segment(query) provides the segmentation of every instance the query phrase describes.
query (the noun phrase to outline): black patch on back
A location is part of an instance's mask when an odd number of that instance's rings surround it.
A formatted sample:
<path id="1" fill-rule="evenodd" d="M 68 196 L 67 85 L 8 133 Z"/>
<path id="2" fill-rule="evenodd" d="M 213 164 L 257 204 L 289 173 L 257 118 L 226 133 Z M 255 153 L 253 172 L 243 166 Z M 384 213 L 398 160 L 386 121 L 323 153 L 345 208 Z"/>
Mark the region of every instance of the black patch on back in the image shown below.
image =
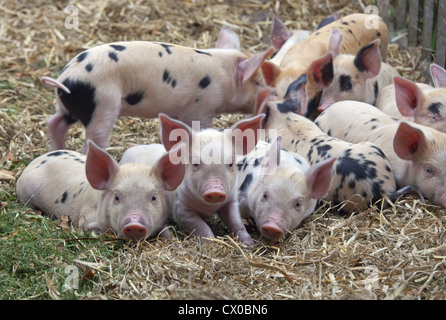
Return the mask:
<path id="1" fill-rule="evenodd" d="M 62 103 L 68 111 L 69 115 L 68 116 L 73 120 L 80 120 L 84 126 L 88 126 L 89 122 L 90 122 L 96 107 L 95 97 L 95 93 L 96 89 L 92 84 L 80 80 L 76 80 L 72 81 L 69 77 L 63 81 L 63 84 L 72 92 L 69 94 L 59 88 L 57 90 Z"/>
<path id="2" fill-rule="evenodd" d="M 199 54 L 202 54 L 210 56 L 212 55 L 210 53 L 198 50 L 194 50 L 195 52 Z"/>
<path id="3" fill-rule="evenodd" d="M 55 151 L 46 155 L 49 157 L 57 157 L 62 155 L 66 155 L 69 153 L 66 151 Z"/>
<path id="4" fill-rule="evenodd" d="M 93 64 L 89 63 L 88 63 L 85 68 L 87 72 L 91 72 L 93 68 Z"/>
<path id="5" fill-rule="evenodd" d="M 114 52 L 109 52 L 108 56 L 110 56 L 108 57 L 116 62 L 118 62 L 119 59 L 118 58 L 117 54 Z"/>
<path id="6" fill-rule="evenodd" d="M 82 52 L 82 53 L 78 55 L 77 60 L 79 62 L 81 62 L 88 56 L 89 52 L 87 51 L 86 51 Z"/>
<path id="7" fill-rule="evenodd" d="M 252 182 L 253 181 L 253 177 L 252 173 L 250 173 L 246 175 L 245 179 L 241 185 L 239 189 L 240 192 L 243 193 L 246 191 Z"/>
<path id="8" fill-rule="evenodd" d="M 139 91 L 132 93 L 128 94 L 125 98 L 126 102 L 130 105 L 135 105 L 137 104 L 143 99 L 144 95 L 144 91 Z"/>
<path id="9" fill-rule="evenodd" d="M 434 113 L 432 114 L 440 115 L 440 111 L 443 107 L 443 105 L 441 103 L 437 102 L 436 103 L 432 103 L 428 108 L 429 112 Z"/>
<path id="10" fill-rule="evenodd" d="M 205 77 L 201 79 L 199 83 L 199 87 L 202 89 L 206 88 L 211 82 L 211 78 L 209 76 L 205 76 Z"/>
<path id="11" fill-rule="evenodd" d="M 316 149 L 317 147 L 317 152 L 319 156 L 324 157 L 326 156 L 328 151 L 333 148 L 329 145 L 323 145 L 321 146 L 317 146 Z"/>
<path id="12" fill-rule="evenodd" d="M 172 54 L 172 50 L 171 52 L 170 47 L 174 46 L 173 45 L 165 44 L 161 43 L 163 44 L 160 44 L 165 50 L 169 55 Z"/>
<path id="13" fill-rule="evenodd" d="M 349 25 L 349 23 L 345 21 L 342 21 L 341 24 L 345 25 Z"/>
<path id="14" fill-rule="evenodd" d="M 342 92 L 352 90 L 353 87 L 351 81 L 351 77 L 348 75 L 341 75 L 339 78 L 340 91 Z"/>
<path id="15" fill-rule="evenodd" d="M 109 46 L 118 51 L 122 51 L 126 49 L 126 47 L 122 45 L 116 45 L 113 44 Z"/>
<path id="16" fill-rule="evenodd" d="M 359 51 L 354 60 L 354 64 L 360 72 L 362 72 L 364 71 L 364 67 L 362 63 L 362 54 L 371 47 L 373 46 L 373 43 L 370 43 L 370 44 L 363 46 Z"/>

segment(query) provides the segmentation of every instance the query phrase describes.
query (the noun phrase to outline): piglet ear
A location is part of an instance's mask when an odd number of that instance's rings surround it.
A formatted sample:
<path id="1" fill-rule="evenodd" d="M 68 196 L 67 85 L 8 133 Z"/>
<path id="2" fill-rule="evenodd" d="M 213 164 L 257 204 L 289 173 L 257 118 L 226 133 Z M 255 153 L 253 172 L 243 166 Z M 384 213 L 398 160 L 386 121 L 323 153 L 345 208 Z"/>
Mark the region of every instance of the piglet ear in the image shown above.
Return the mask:
<path id="1" fill-rule="evenodd" d="M 271 9 L 270 8 L 269 14 L 271 18 L 272 22 L 271 41 L 271 43 L 275 50 L 280 50 L 284 43 L 290 38 L 291 34 L 291 33 L 282 21 L 275 15 L 273 10 Z"/>
<path id="2" fill-rule="evenodd" d="M 161 139 L 164 146 L 167 151 L 168 151 L 174 146 L 182 142 L 186 143 L 188 147 L 192 141 L 192 129 L 187 125 L 180 121 L 173 119 L 160 112 L 159 117 L 161 128 Z"/>
<path id="3" fill-rule="evenodd" d="M 163 155 L 154 167 L 155 172 L 162 180 L 164 189 L 168 191 L 174 191 L 182 183 L 185 173 L 185 164 L 182 162 L 175 164 L 171 161 L 171 155 L 176 153 L 176 147 L 169 152 Z"/>
<path id="4" fill-rule="evenodd" d="M 227 26 L 223 26 L 220 30 L 218 38 L 216 43 L 215 48 L 226 49 L 240 49 L 240 41 L 238 35 Z"/>
<path id="5" fill-rule="evenodd" d="M 313 61 L 308 69 L 308 83 L 313 82 L 315 86 L 318 90 L 322 90 L 330 85 L 332 81 L 334 76 L 333 61 L 333 56 L 331 51 L 321 57 Z"/>
<path id="6" fill-rule="evenodd" d="M 285 96 L 286 100 L 293 102 L 292 105 L 296 106 L 296 109 L 292 111 L 303 116 L 307 110 L 307 93 L 306 89 L 307 81 L 307 77 L 305 73 L 296 80 L 291 83 L 287 89 Z"/>
<path id="7" fill-rule="evenodd" d="M 311 190 L 311 197 L 315 199 L 320 199 L 326 196 L 330 188 L 333 175 L 333 164 L 337 159 L 337 157 L 333 157 L 325 160 L 311 167 L 306 173 L 306 180 L 310 190 Z"/>
<path id="8" fill-rule="evenodd" d="M 433 62 L 430 66 L 430 73 L 435 87 L 438 88 L 446 88 L 446 70 L 440 66 L 434 63 Z"/>
<path id="9" fill-rule="evenodd" d="M 246 59 L 240 60 L 237 66 L 237 83 L 242 84 L 249 80 L 262 65 L 267 58 L 273 53 L 274 49 L 271 47 L 266 51 L 262 53 L 258 54 Z"/>
<path id="10" fill-rule="evenodd" d="M 264 61 L 261 67 L 265 81 L 266 85 L 268 86 L 272 86 L 281 70 L 280 67 L 273 63 L 268 61 Z"/>
<path id="11" fill-rule="evenodd" d="M 233 125 L 231 128 L 232 137 L 235 139 L 234 145 L 236 154 L 245 155 L 254 149 L 259 139 L 259 132 L 262 127 L 262 121 L 265 115 L 261 114 L 254 117 L 242 120 Z"/>
<path id="12" fill-rule="evenodd" d="M 280 163 L 280 153 L 282 141 L 282 137 L 277 135 L 277 139 L 273 140 L 268 151 L 263 158 L 263 159 L 260 165 L 260 171 L 259 173 L 262 178 L 267 175 L 273 174 L 276 170 Z"/>
<path id="13" fill-rule="evenodd" d="M 255 114 L 257 115 L 265 112 L 266 103 L 267 103 L 269 96 L 270 98 L 271 89 L 269 88 L 267 88 L 261 91 L 257 94 L 255 106 L 254 113 Z"/>
<path id="14" fill-rule="evenodd" d="M 394 80 L 396 104 L 400 113 L 406 117 L 410 117 L 414 115 L 417 107 L 421 104 L 424 99 L 424 95 L 420 88 L 413 82 L 398 76 L 394 76 L 393 80 Z"/>
<path id="15" fill-rule="evenodd" d="M 369 44 L 362 47 L 359 51 L 354 60 L 354 63 L 358 70 L 365 73 L 368 78 L 372 78 L 378 75 L 381 68 L 381 56 L 379 48 L 380 41 L 381 40 L 377 39 Z"/>
<path id="16" fill-rule="evenodd" d="M 425 146 L 426 140 L 423 131 L 412 126 L 405 122 L 401 122 L 398 128 L 393 141 L 393 146 L 394 150 L 398 157 L 404 160 L 412 160 L 417 152 L 421 148 Z"/>
<path id="17" fill-rule="evenodd" d="M 339 55 L 340 53 L 340 49 L 343 38 L 343 36 L 341 32 L 336 28 L 334 28 L 331 33 L 329 40 L 328 48 L 328 52 L 332 52 L 332 56 L 335 57 Z"/>
<path id="18" fill-rule="evenodd" d="M 87 179 L 92 187 L 97 190 L 105 190 L 109 188 L 111 180 L 117 173 L 119 170 L 119 166 L 117 162 L 104 150 L 100 148 L 93 142 L 90 139 L 87 143 L 88 147 L 86 162 L 86 175 Z"/>

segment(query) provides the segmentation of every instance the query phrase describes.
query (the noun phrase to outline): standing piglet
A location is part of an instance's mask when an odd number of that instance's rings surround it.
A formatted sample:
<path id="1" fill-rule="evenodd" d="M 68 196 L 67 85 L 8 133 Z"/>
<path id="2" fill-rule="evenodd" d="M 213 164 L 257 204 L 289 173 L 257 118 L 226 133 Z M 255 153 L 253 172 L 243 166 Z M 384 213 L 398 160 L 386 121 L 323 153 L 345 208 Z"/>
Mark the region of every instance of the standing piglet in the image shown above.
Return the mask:
<path id="1" fill-rule="evenodd" d="M 367 19 L 370 19 L 370 15 L 364 14 L 352 14 L 337 20 L 321 28 L 303 40 L 293 45 L 286 53 L 280 63 L 280 69 L 276 71 L 277 75 L 274 80 L 274 85 L 277 94 L 280 98 L 284 97 L 289 85 L 303 74 L 306 74 L 311 63 L 316 59 L 326 54 L 329 50 L 329 42 L 333 30 L 338 29 L 343 38 L 341 46 L 340 52 L 344 54 L 356 54 L 362 47 L 376 39 L 380 39 L 382 44 L 380 48 L 381 52 L 381 57 L 385 62 L 387 55 L 387 48 L 388 34 L 387 27 L 382 18 L 376 17 L 378 23 L 376 28 L 368 28 L 368 24 Z"/>
<path id="2" fill-rule="evenodd" d="M 332 136 L 354 143 L 369 141 L 378 146 L 384 153 L 389 161 L 398 187 L 412 186 L 418 189 L 421 194 L 436 204 L 446 207 L 446 149 L 446 134 L 425 126 L 396 120 L 387 115 L 372 105 L 354 101 L 343 101 L 334 104 L 324 111 L 316 120 L 319 127 L 325 132 Z"/>
<path id="3" fill-rule="evenodd" d="M 374 105 L 381 89 L 393 83 L 393 76 L 399 76 L 398 71 L 388 64 L 382 61 L 379 48 L 381 40 L 377 39 L 361 48 L 356 55 L 352 54 L 339 54 L 339 47 L 334 49 L 333 54 L 332 70 L 327 70 L 326 65 L 323 58 L 321 64 L 313 63 L 308 73 L 308 77 L 319 89 L 323 89 L 319 104 L 316 110 L 307 110 L 307 116 L 316 112 L 321 112 L 337 101 L 350 100 L 360 101 Z"/>
<path id="4" fill-rule="evenodd" d="M 396 184 L 388 161 L 381 150 L 375 145 L 369 142 L 364 142 L 353 144 L 331 137 L 323 132 L 312 121 L 301 115 L 297 114 L 300 110 L 300 105 L 305 103 L 305 74 L 290 86 L 296 91 L 288 91 L 289 95 L 284 101 L 267 101 L 268 96 L 259 97 L 257 110 L 266 114 L 263 126 L 267 133 L 266 138 L 270 139 L 269 134 L 270 130 L 276 130 L 277 134 L 281 135 L 283 140 L 282 147 L 289 151 L 302 155 L 311 165 L 315 165 L 327 159 L 337 157 L 333 167 L 333 181 L 325 200 L 332 201 L 334 205 L 343 204 L 337 207 L 340 212 L 351 212 L 361 210 L 381 199 L 385 195 L 392 195 L 396 188 Z"/>
<path id="5" fill-rule="evenodd" d="M 94 230 L 102 232 L 112 231 L 121 237 L 138 240 L 157 235 L 161 232 L 161 236 L 168 237 L 170 233 L 165 229 L 167 213 L 166 191 L 173 191 L 180 185 L 185 173 L 185 164 L 173 164 L 167 152 L 152 166 L 137 164 L 127 164 L 119 166 L 111 156 L 92 142 L 88 142 L 88 156 L 72 151 L 63 150 L 50 152 L 35 159 L 25 169 L 17 182 L 17 197 L 21 203 L 30 207 L 42 210 L 46 214 L 57 217 L 64 216 L 69 216 L 76 226 L 84 230 Z"/>
<path id="6" fill-rule="evenodd" d="M 227 49 L 226 44 L 217 44 L 223 48 L 200 50 L 171 44 L 152 42 L 134 41 L 132 42 L 120 42 L 101 45 L 82 52 L 69 62 L 57 79 L 44 77 L 40 80 L 46 85 L 56 88 L 56 113 L 48 120 L 48 128 L 53 150 L 63 148 L 66 133 L 70 125 L 79 119 L 86 128 L 86 136 L 101 147 L 106 147 L 115 122 L 119 116 L 134 116 L 146 118 L 156 118 L 161 111 L 190 125 L 193 120 L 199 121 L 202 128 L 210 127 L 214 114 L 236 112 L 251 113 L 257 94 L 266 85 L 261 68 L 267 69 L 270 64 L 264 60 L 272 53 L 273 49 L 251 57 L 235 49 Z M 82 150 L 85 154 L 86 145 Z"/>
<path id="7" fill-rule="evenodd" d="M 239 186 L 239 195 L 240 209 L 243 215 L 252 217 L 264 237 L 271 239 L 279 239 L 299 226 L 301 222 L 313 212 L 317 203 L 317 199 L 323 198 L 328 192 L 332 178 L 332 166 L 336 158 L 329 159 L 311 167 L 303 157 L 281 149 L 281 138 L 280 136 L 270 144 L 260 140 L 254 151 L 243 157 L 239 157 L 238 164 L 238 170 L 240 175 Z"/>
<path id="8" fill-rule="evenodd" d="M 390 116 L 401 120 L 413 122 L 433 128 L 446 133 L 446 87 L 434 87 L 421 83 L 415 83 L 401 77 L 394 77 L 394 85 L 389 85 L 382 90 L 379 95 L 375 106 Z M 431 73 L 435 84 L 440 83 L 435 77 L 438 76 L 436 68 L 441 67 L 431 65 Z"/>
<path id="9" fill-rule="evenodd" d="M 187 161 L 187 166 L 184 180 L 177 190 L 172 200 L 173 217 L 183 229 L 200 237 L 214 237 L 213 232 L 203 219 L 217 212 L 221 219 L 244 244 L 252 244 L 253 242 L 241 219 L 238 200 L 238 176 L 235 161 L 235 154 L 246 154 L 254 148 L 256 144 L 263 115 L 248 119 L 242 120 L 232 126 L 232 128 L 220 131 L 211 128 L 202 131 L 192 130 L 189 126 L 160 113 L 161 133 L 162 141 L 167 151 L 179 144 L 179 149 L 177 161 Z"/>

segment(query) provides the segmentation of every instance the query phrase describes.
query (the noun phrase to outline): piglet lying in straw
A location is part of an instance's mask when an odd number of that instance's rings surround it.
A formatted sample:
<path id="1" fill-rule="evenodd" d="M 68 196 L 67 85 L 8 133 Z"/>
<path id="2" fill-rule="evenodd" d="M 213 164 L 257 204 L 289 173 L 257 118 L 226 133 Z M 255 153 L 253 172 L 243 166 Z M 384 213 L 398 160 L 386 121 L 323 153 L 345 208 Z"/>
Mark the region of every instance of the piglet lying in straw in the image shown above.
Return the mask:
<path id="1" fill-rule="evenodd" d="M 93 142 L 89 141 L 87 156 L 73 151 L 63 150 L 50 152 L 39 157 L 32 161 L 25 169 L 17 182 L 17 196 L 20 202 L 30 207 L 42 210 L 46 214 L 57 217 L 64 216 L 69 216 L 76 226 L 84 230 L 93 230 L 101 232 L 114 232 L 120 237 L 136 240 L 140 240 L 159 235 L 169 238 L 169 233 L 166 228 L 167 209 L 166 196 L 167 191 L 173 191 L 179 186 L 183 179 L 185 172 L 185 164 L 173 164 L 170 160 L 170 154 L 165 152 L 153 166 L 132 163 L 119 166 L 108 153 L 96 146 Z"/>

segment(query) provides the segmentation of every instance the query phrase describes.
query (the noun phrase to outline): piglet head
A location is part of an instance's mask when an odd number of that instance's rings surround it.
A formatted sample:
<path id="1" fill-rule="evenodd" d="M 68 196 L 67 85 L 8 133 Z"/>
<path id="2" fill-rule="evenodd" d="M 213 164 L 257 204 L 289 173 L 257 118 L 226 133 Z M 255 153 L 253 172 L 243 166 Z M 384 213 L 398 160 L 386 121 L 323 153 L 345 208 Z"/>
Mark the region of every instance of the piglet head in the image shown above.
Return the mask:
<path id="1" fill-rule="evenodd" d="M 367 84 L 367 80 L 375 77 L 379 74 L 381 67 L 381 56 L 379 48 L 380 40 L 378 39 L 364 46 L 359 51 L 356 56 L 345 54 L 338 55 L 333 60 L 332 70 L 321 73 L 325 76 L 320 77 L 320 81 L 316 80 L 316 86 L 322 88 L 323 90 L 318 111 L 321 112 L 334 103 L 339 101 L 350 100 L 361 101 L 373 104 L 376 98 L 374 92 L 367 92 L 366 88 Z"/>
<path id="2" fill-rule="evenodd" d="M 262 160 L 260 170 L 259 179 L 251 189 L 252 194 L 248 195 L 250 209 L 253 211 L 256 223 L 263 236 L 270 239 L 279 239 L 295 228 L 299 226 L 302 221 L 313 212 L 316 205 L 317 199 L 323 198 L 327 193 L 331 184 L 332 176 L 332 166 L 336 158 L 331 158 L 311 167 L 308 171 L 304 172 L 294 166 L 284 165 L 280 165 L 280 155 L 281 137 L 279 136 L 271 145 L 269 151 Z"/>
<path id="3" fill-rule="evenodd" d="M 446 207 L 446 169 L 444 165 L 446 161 L 446 135 L 433 129 L 411 123 L 401 122 L 394 137 L 393 146 L 394 150 L 398 157 L 404 160 L 410 161 L 410 168 L 404 178 L 407 183 L 416 187 L 420 190 L 424 197 L 429 199 L 434 203 Z"/>
<path id="4" fill-rule="evenodd" d="M 141 240 L 154 235 L 164 226 L 167 216 L 165 200 L 165 191 L 175 190 L 181 183 L 185 173 L 185 167 L 183 163 L 175 164 L 171 162 L 169 153 L 165 154 L 154 167 L 133 163 L 125 164 L 120 167 L 117 163 L 108 153 L 96 146 L 93 142 L 89 141 L 86 165 L 86 176 L 91 186 L 95 189 L 104 191 L 98 204 L 104 224 L 108 226 L 121 237 L 134 240 Z"/>

